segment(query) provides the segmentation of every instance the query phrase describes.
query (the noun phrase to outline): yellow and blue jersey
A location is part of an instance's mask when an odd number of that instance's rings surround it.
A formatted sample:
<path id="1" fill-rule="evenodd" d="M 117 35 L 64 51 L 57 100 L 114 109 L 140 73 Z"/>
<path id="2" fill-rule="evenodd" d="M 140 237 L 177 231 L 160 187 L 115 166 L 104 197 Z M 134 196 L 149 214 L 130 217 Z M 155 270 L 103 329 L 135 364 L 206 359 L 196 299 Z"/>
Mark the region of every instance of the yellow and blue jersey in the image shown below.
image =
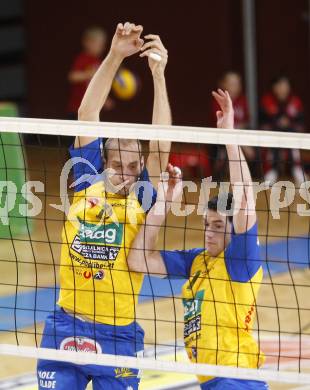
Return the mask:
<path id="1" fill-rule="evenodd" d="M 104 324 L 122 326 L 130 325 L 135 319 L 135 310 L 143 279 L 142 273 L 129 272 L 126 259 L 132 243 L 141 225 L 144 221 L 147 210 L 143 209 L 144 198 L 150 198 L 149 209 L 156 198 L 156 193 L 149 180 L 147 169 L 144 169 L 139 179 L 143 182 L 143 186 L 136 186 L 136 190 L 132 192 L 126 197 L 106 192 L 102 172 L 103 170 L 99 139 L 82 148 L 70 149 L 71 158 L 84 158 L 83 163 L 76 160 L 73 169 L 75 181 L 84 180 L 76 186 L 73 202 L 70 208 L 62 234 L 62 242 L 60 276 L 60 294 L 58 304 L 63 308 L 67 310 Z M 91 163 L 97 173 L 95 176 Z"/>
<path id="2" fill-rule="evenodd" d="M 262 365 L 264 358 L 257 343 L 252 335 L 257 297 L 263 276 L 262 264 L 260 258 L 257 231 L 257 223 L 250 230 L 243 234 L 236 234 L 233 230 L 231 241 L 225 250 L 215 258 L 210 256 L 207 249 L 196 249 L 180 251 L 161 251 L 166 267 L 169 278 L 177 277 L 186 278 L 187 280 L 182 289 L 182 297 L 184 309 L 184 336 L 185 346 L 189 357 L 192 362 L 250 368 L 257 368 Z M 203 383 L 214 378 L 200 376 L 199 381 Z"/>

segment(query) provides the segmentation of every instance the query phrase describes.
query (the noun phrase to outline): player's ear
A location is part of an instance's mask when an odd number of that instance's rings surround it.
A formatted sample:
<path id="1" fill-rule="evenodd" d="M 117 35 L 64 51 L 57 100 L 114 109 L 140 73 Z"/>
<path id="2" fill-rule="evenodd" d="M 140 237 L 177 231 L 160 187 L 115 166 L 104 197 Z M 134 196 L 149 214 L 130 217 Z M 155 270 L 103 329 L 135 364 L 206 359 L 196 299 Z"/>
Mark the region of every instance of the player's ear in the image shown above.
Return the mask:
<path id="1" fill-rule="evenodd" d="M 103 148 L 102 153 L 102 159 L 103 167 L 106 167 L 107 165 L 107 153 L 108 153 L 106 149 L 107 148 Z"/>
<path id="2" fill-rule="evenodd" d="M 232 217 L 226 216 L 225 231 L 226 234 L 231 234 L 232 231 L 233 221 Z"/>
<path id="3" fill-rule="evenodd" d="M 141 156 L 140 161 L 141 172 L 144 168 L 145 166 L 144 156 Z"/>

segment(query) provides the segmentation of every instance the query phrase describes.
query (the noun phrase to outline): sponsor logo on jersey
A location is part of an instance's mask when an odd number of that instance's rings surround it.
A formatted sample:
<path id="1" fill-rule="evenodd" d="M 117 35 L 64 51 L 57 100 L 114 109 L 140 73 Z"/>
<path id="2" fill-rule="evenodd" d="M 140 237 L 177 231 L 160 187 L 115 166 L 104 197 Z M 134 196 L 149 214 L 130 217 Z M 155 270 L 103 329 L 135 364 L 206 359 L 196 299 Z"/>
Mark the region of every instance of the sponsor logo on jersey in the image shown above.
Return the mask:
<path id="1" fill-rule="evenodd" d="M 194 299 L 183 299 L 184 313 L 184 337 L 187 337 L 194 332 L 201 331 L 201 308 L 204 296 L 204 290 L 202 290 L 197 292 Z"/>
<path id="2" fill-rule="evenodd" d="M 88 201 L 90 205 L 90 208 L 92 208 L 96 206 L 98 203 L 99 205 L 99 199 L 97 198 L 90 198 Z"/>
<path id="3" fill-rule="evenodd" d="M 193 357 L 195 359 L 197 359 L 197 348 L 195 347 L 191 347 L 192 358 Z"/>
<path id="4" fill-rule="evenodd" d="M 83 273 L 83 277 L 86 279 L 90 279 L 92 275 L 93 274 L 89 271 L 84 271 Z"/>
<path id="5" fill-rule="evenodd" d="M 197 332 L 201 330 L 201 315 L 199 315 L 189 320 L 185 323 L 184 324 L 184 337 L 187 337 L 191 335 L 192 333 Z"/>
<path id="6" fill-rule="evenodd" d="M 61 342 L 60 347 L 61 350 L 75 351 L 80 352 L 98 353 L 102 353 L 102 351 L 101 347 L 95 340 L 81 336 L 82 337 L 70 337 L 66 338 Z"/>
<path id="7" fill-rule="evenodd" d="M 102 270 L 96 271 L 94 274 L 94 271 L 84 270 L 80 268 L 82 267 L 69 267 L 69 270 L 75 272 L 75 274 L 86 279 L 90 279 L 92 278 L 95 280 L 100 280 L 104 279 L 104 271 Z"/>
<path id="8" fill-rule="evenodd" d="M 201 308 L 204 296 L 204 290 L 199 290 L 196 294 L 194 299 L 183 299 L 184 313 L 184 320 L 186 321 L 191 318 L 195 317 L 196 315 L 201 314 Z"/>
<path id="9" fill-rule="evenodd" d="M 120 246 L 122 242 L 123 230 L 123 224 L 117 224 L 113 223 L 109 224 L 92 224 L 80 221 L 80 228 L 78 234 L 82 243 L 93 244 L 91 243 L 102 244 L 115 245 Z"/>
<path id="10" fill-rule="evenodd" d="M 107 224 L 97 225 L 84 222 L 80 222 L 80 226 L 78 234 L 75 237 L 70 248 L 85 258 L 91 260 L 114 261 L 117 257 L 120 250 L 120 246 L 122 242 L 123 234 L 123 224 Z"/>
<path id="11" fill-rule="evenodd" d="M 131 369 L 127 368 L 117 368 L 113 371 L 115 371 L 115 378 L 119 378 L 121 377 L 126 378 L 131 377 L 135 377 L 138 376 L 134 373 L 133 373 Z"/>
<path id="12" fill-rule="evenodd" d="M 91 260 L 87 260 L 79 257 L 70 252 L 69 255 L 72 260 L 77 262 L 83 267 L 95 269 L 113 269 L 114 267 L 114 262 L 109 260 L 104 262 L 104 263 L 96 261 Z M 76 270 L 76 274 L 77 274 L 80 276 L 82 276 L 82 272 L 80 272 Z"/>
<path id="13" fill-rule="evenodd" d="M 104 272 L 100 270 L 101 271 L 96 272 L 96 273 L 93 278 L 95 280 L 102 280 L 104 277 Z"/>
<path id="14" fill-rule="evenodd" d="M 93 260 L 102 260 L 104 261 L 109 260 L 114 261 L 117 257 L 121 247 L 106 246 L 94 244 L 85 244 L 81 243 L 80 236 L 76 235 L 71 245 L 71 249 L 78 253 L 86 259 Z"/>

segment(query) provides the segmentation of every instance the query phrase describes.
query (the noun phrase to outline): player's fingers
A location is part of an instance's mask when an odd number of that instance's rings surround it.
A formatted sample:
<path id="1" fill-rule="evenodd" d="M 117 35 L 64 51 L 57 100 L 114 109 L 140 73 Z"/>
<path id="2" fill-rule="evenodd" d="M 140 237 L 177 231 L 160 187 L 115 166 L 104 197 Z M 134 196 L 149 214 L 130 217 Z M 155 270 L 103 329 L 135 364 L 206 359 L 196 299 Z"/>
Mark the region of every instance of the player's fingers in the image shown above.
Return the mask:
<path id="1" fill-rule="evenodd" d="M 232 101 L 229 93 L 226 89 L 225 91 L 225 95 L 229 105 L 230 107 L 234 106 L 232 104 Z"/>
<path id="2" fill-rule="evenodd" d="M 141 48 L 143 46 L 144 42 L 144 40 L 140 38 L 136 40 L 136 46 Z"/>
<path id="3" fill-rule="evenodd" d="M 178 179 L 180 178 L 182 173 L 179 167 L 175 166 L 174 166 L 169 163 L 167 167 L 167 170 L 171 179 Z"/>
<path id="4" fill-rule="evenodd" d="M 133 31 L 136 32 L 140 32 L 140 34 L 143 30 L 143 26 L 141 25 L 136 25 L 135 27 L 134 25 Z"/>
<path id="5" fill-rule="evenodd" d="M 123 35 L 128 35 L 128 32 L 131 24 L 130 22 L 126 22 L 124 25 Z"/>
<path id="6" fill-rule="evenodd" d="M 161 172 L 160 175 L 160 181 L 163 182 L 167 182 L 169 179 L 169 172 Z"/>
<path id="7" fill-rule="evenodd" d="M 215 99 L 220 106 L 222 106 L 223 100 L 223 99 L 217 92 L 213 91 L 212 90 L 212 94 Z"/>
<path id="8" fill-rule="evenodd" d="M 149 48 L 156 48 L 161 51 L 162 50 L 162 46 L 157 42 L 159 41 L 149 41 L 148 43 L 147 41 L 141 49 L 141 51 L 143 51 Z"/>
<path id="9" fill-rule="evenodd" d="M 146 50 L 141 53 L 140 55 L 141 59 L 143 57 L 150 57 L 151 53 L 156 54 L 162 58 L 163 57 L 163 53 L 160 50 L 153 48 Z"/>
<path id="10" fill-rule="evenodd" d="M 118 23 L 116 31 L 119 33 L 121 33 L 123 31 L 124 27 L 122 23 Z"/>
<path id="11" fill-rule="evenodd" d="M 223 112 L 221 111 L 216 111 L 216 116 L 218 120 L 222 119 L 223 117 Z"/>
<path id="12" fill-rule="evenodd" d="M 168 53 L 167 50 L 163 44 L 159 35 L 151 34 L 149 34 L 145 36 L 146 39 L 150 39 L 154 41 L 156 41 L 160 44 L 161 48 L 161 50 L 162 50 Z"/>
<path id="13" fill-rule="evenodd" d="M 180 179 L 182 174 L 182 172 L 180 168 L 176 166 L 174 166 L 173 169 L 173 177 L 176 179 Z"/>
<path id="14" fill-rule="evenodd" d="M 174 179 L 176 179 L 175 167 L 170 164 L 167 167 L 167 173 L 170 180 L 174 181 Z"/>
<path id="15" fill-rule="evenodd" d="M 169 174 L 171 174 L 173 170 L 173 167 L 171 163 L 168 163 L 166 170 Z"/>
<path id="16" fill-rule="evenodd" d="M 147 39 L 157 40 L 161 41 L 160 36 L 155 34 L 149 34 L 144 37 Z"/>
<path id="17" fill-rule="evenodd" d="M 223 102 L 226 100 L 226 96 L 224 92 L 223 91 L 219 89 L 216 93 L 216 91 L 214 91 L 214 96 L 216 96 L 217 100 Z"/>
<path id="18" fill-rule="evenodd" d="M 132 23 L 130 26 L 130 32 L 135 32 L 136 31 L 135 28 L 136 30 L 136 25 Z"/>
<path id="19" fill-rule="evenodd" d="M 155 47 L 163 53 L 168 54 L 168 51 L 167 50 L 160 41 L 157 40 L 153 40 L 147 43 L 150 47 Z M 147 48 L 146 46 L 145 48 Z"/>
<path id="20" fill-rule="evenodd" d="M 211 91 L 218 96 L 222 97 L 222 94 L 220 89 L 215 90 Z"/>
<path id="21" fill-rule="evenodd" d="M 135 27 L 135 25 L 131 23 L 130 23 L 126 31 L 126 35 L 130 35 L 134 29 Z"/>

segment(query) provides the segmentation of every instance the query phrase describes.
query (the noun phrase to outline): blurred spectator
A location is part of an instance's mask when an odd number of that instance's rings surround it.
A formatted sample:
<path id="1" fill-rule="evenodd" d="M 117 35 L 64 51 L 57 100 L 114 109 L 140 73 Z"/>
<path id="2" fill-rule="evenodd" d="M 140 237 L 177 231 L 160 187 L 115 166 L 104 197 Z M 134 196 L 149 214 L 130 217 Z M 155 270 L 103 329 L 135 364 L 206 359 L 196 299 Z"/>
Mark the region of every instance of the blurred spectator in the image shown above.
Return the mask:
<path id="1" fill-rule="evenodd" d="M 82 51 L 78 54 L 73 63 L 71 70 L 69 71 L 68 78 L 71 85 L 70 95 L 67 110 L 69 119 L 77 119 L 77 112 L 89 82 L 100 65 L 101 64 L 103 55 L 106 49 L 107 41 L 107 36 L 104 30 L 99 27 L 90 27 L 83 33 L 82 40 Z M 108 99 L 107 104 L 108 108 L 113 102 Z"/>
<path id="2" fill-rule="evenodd" d="M 241 75 L 234 71 L 229 71 L 224 73 L 218 83 L 218 87 L 229 92 L 233 103 L 235 118 L 235 128 L 240 129 L 249 129 L 249 112 L 247 99 L 243 92 L 243 88 Z M 224 147 L 218 147 L 217 152 L 212 154 L 216 160 L 214 166 L 214 171 L 222 171 L 226 158 L 226 151 Z M 253 161 L 256 159 L 256 152 L 255 148 L 248 146 L 241 147 L 242 148 L 249 163 L 252 171 L 253 171 L 254 167 Z M 215 99 L 212 99 L 211 112 L 211 122 L 213 127 L 216 127 L 216 112 L 220 109 Z"/>
<path id="3" fill-rule="evenodd" d="M 289 132 L 300 132 L 304 131 L 304 118 L 303 105 L 301 99 L 292 93 L 291 84 L 289 78 L 285 75 L 279 75 L 272 80 L 270 91 L 264 95 L 261 101 L 261 129 L 266 130 Z M 274 148 L 276 149 L 269 149 L 267 155 L 265 180 L 274 183 L 277 179 L 281 170 L 281 162 L 289 160 L 292 174 L 297 185 L 299 185 L 306 180 L 301 165 L 300 150 Z"/>
<path id="4" fill-rule="evenodd" d="M 18 107 L 16 103 L 7 101 L 0 101 L 0 116 L 9 117 L 17 117 L 19 116 Z"/>
<path id="5" fill-rule="evenodd" d="M 171 157 L 170 160 L 172 164 L 179 166 L 183 169 L 183 172 L 187 172 L 189 177 L 207 176 L 210 172 L 210 163 L 209 158 L 213 159 L 213 168 L 212 173 L 217 179 L 221 179 L 224 172 L 224 168 L 226 160 L 226 150 L 223 146 L 209 147 L 207 152 L 200 146 L 192 145 L 184 151 L 177 153 L 171 153 Z M 221 78 L 218 83 L 218 87 L 228 91 L 232 99 L 235 113 L 235 127 L 239 129 L 249 128 L 249 111 L 246 97 L 243 93 L 242 80 L 240 74 L 234 71 L 227 71 Z M 244 152 L 248 161 L 249 161 L 251 170 L 255 170 L 254 161 L 256 158 L 256 150 L 252 147 L 243 147 Z M 216 113 L 219 109 L 217 102 L 212 98 L 209 122 L 210 126 L 216 127 Z"/>
<path id="6" fill-rule="evenodd" d="M 211 166 L 206 148 L 202 145 L 192 144 L 173 144 L 173 150 L 170 154 L 169 162 L 173 165 L 181 168 L 183 172 L 183 178 L 186 180 L 190 180 L 201 179 L 207 177 L 211 175 Z M 186 145 L 186 149 L 184 149 L 184 145 Z"/>
<path id="7" fill-rule="evenodd" d="M 219 88 L 223 89 L 228 91 L 231 97 L 233 103 L 235 115 L 235 128 L 241 129 L 248 128 L 249 124 L 249 115 L 247 99 L 243 93 L 242 81 L 241 77 L 239 73 L 233 71 L 225 72 L 221 78 L 218 83 Z M 216 128 L 216 112 L 220 109 L 215 99 L 212 99 L 212 122 Z"/>

